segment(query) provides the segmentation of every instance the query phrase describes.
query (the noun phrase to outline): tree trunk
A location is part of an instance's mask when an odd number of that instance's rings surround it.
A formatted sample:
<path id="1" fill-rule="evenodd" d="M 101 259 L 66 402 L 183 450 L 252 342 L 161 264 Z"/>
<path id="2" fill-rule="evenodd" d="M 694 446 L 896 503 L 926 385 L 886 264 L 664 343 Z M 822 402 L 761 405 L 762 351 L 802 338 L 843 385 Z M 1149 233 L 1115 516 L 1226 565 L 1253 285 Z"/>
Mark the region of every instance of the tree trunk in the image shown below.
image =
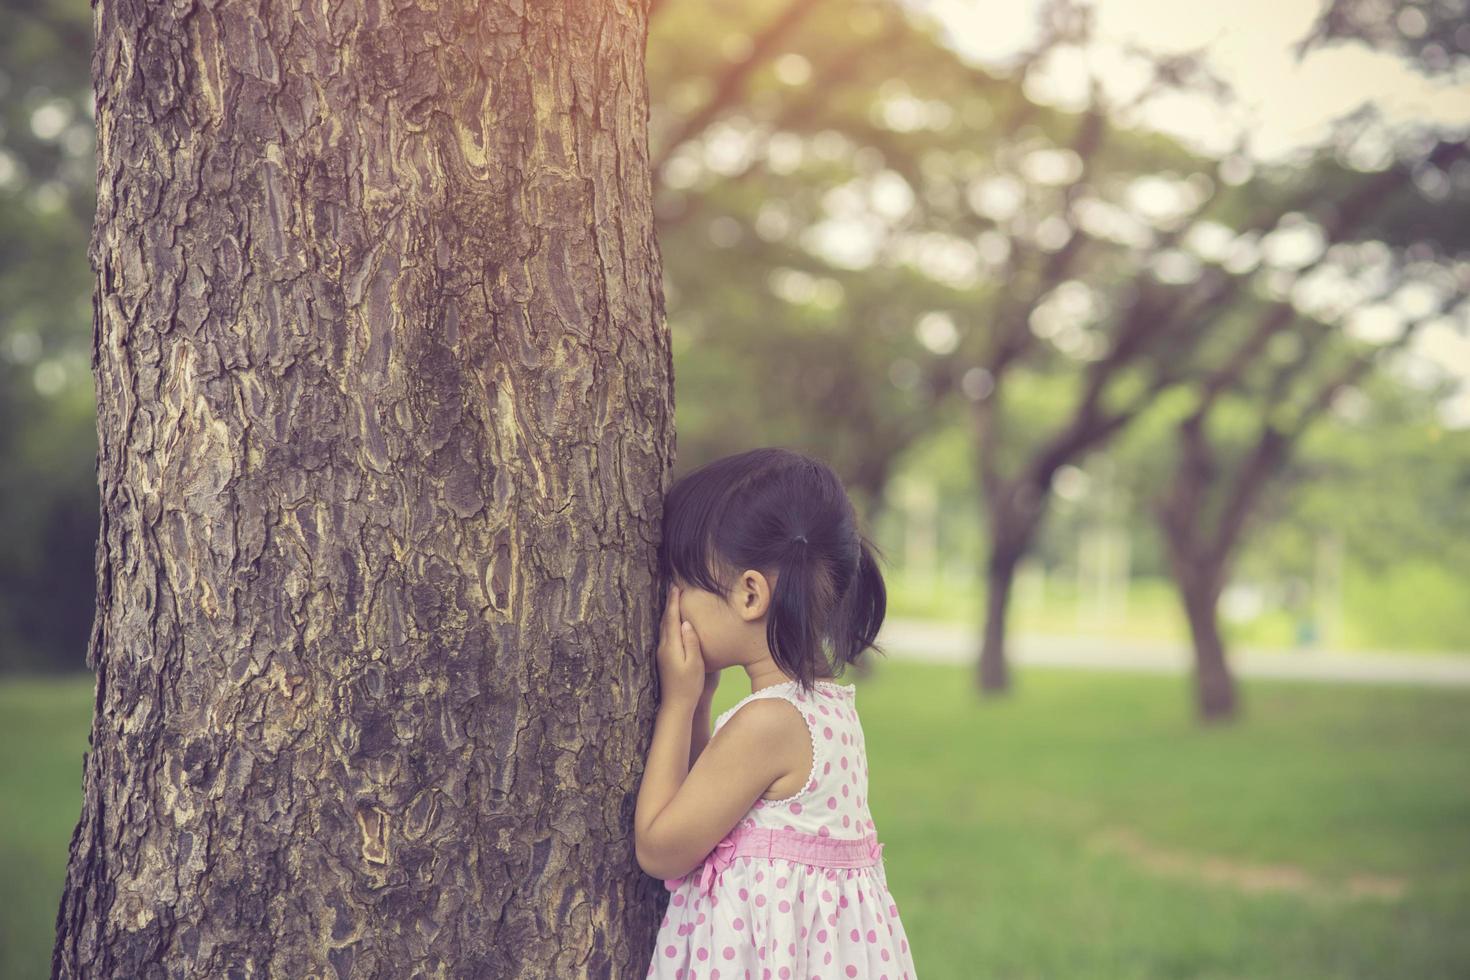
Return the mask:
<path id="1" fill-rule="evenodd" d="M 985 569 L 987 588 L 985 618 L 979 662 L 978 682 L 982 694 L 998 694 L 1010 691 L 1011 681 L 1006 644 L 1007 621 L 1011 594 L 1018 565 L 1031 548 L 1042 517 L 1047 492 L 1033 486 L 1024 479 L 996 483 L 984 502 L 985 514 L 991 542 Z"/>
<path id="2" fill-rule="evenodd" d="M 1238 716 L 1238 698 L 1236 683 L 1227 663 L 1223 641 L 1219 631 L 1217 615 L 1219 589 L 1214 583 L 1218 580 L 1214 571 L 1209 569 L 1198 569 L 1193 572 L 1176 573 L 1176 580 L 1182 596 L 1193 643 L 1195 672 L 1194 677 L 1197 718 L 1206 723 L 1233 720 Z"/>
<path id="3" fill-rule="evenodd" d="M 655 549 L 673 452 L 672 368 L 651 210 L 642 5 L 454 3 L 438 6 L 94 3 L 99 196 L 92 245 L 101 528 L 96 553 L 98 592 L 87 662 L 96 672 L 95 714 L 53 955 L 53 977 L 621 977 L 645 969 L 665 890 L 635 865 L 630 834 L 638 777 L 657 698 L 649 662 L 658 611 Z"/>
<path id="4" fill-rule="evenodd" d="M 979 660 L 979 680 L 982 693 L 1000 693 L 1010 690 L 1011 681 L 1006 646 L 1007 611 L 1016 568 L 1022 553 L 1009 548 L 1002 554 L 997 543 L 986 566 L 987 593 L 982 645 Z"/>
<path id="5" fill-rule="evenodd" d="M 1197 718 L 1209 724 L 1233 720 L 1239 716 L 1239 697 L 1218 624 L 1218 603 L 1243 524 L 1243 517 L 1264 476 L 1240 476 L 1233 482 L 1221 480 L 1221 465 L 1207 438 L 1203 414 L 1196 413 L 1177 426 L 1178 452 L 1169 484 L 1152 500 L 1151 508 L 1161 529 L 1174 583 L 1179 593 L 1191 633 Z M 1281 444 L 1273 436 L 1265 455 L 1255 454 L 1258 466 L 1267 464 Z M 1211 489 L 1226 481 L 1222 502 L 1212 508 Z"/>

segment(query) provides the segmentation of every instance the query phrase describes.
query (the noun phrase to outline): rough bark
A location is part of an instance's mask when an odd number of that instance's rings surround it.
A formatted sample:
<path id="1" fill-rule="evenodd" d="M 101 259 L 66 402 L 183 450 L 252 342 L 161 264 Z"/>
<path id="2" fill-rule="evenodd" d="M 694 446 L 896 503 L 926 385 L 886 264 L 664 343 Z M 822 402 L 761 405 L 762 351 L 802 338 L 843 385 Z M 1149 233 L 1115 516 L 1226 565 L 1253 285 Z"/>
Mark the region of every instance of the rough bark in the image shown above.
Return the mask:
<path id="1" fill-rule="evenodd" d="M 645 968 L 664 890 L 635 865 L 629 829 L 656 690 L 648 659 L 656 623 L 655 546 L 673 452 L 673 375 L 651 210 L 644 55 L 647 11 L 638 3 L 260 4 L 94 2 L 94 78 L 98 130 L 98 205 L 91 247 L 101 526 L 96 553 L 98 592 L 87 663 L 96 671 L 95 715 L 54 946 L 53 977 L 623 977 Z"/>

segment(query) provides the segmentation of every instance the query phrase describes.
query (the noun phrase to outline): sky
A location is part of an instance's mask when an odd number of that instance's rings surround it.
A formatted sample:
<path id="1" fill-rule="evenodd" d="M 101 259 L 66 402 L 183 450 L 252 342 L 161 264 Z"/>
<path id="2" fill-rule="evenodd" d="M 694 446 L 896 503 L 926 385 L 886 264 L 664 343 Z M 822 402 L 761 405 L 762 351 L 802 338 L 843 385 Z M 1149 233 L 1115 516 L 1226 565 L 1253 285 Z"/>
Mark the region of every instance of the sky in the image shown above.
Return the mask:
<path id="1" fill-rule="evenodd" d="M 1432 125 L 1447 134 L 1470 135 L 1470 80 L 1448 76 L 1435 80 L 1420 75 L 1399 57 L 1352 43 L 1322 48 L 1298 61 L 1290 48 L 1308 32 L 1320 8 L 1320 0 L 1237 0 L 1229 4 L 1194 3 L 1177 0 L 1095 0 L 1097 44 L 1085 52 L 1069 52 L 1047 62 L 1027 85 L 1027 95 L 1037 101 L 1076 109 L 1086 104 L 1087 80 L 1095 73 L 1111 98 L 1125 100 L 1143 82 L 1138 60 L 1127 57 L 1124 45 L 1132 44 L 1155 52 L 1179 52 L 1204 47 L 1212 69 L 1234 88 L 1234 98 L 1224 106 L 1205 96 L 1180 95 L 1150 100 L 1126 123 L 1167 132 L 1199 151 L 1216 155 L 1229 152 L 1244 134 L 1246 155 L 1260 163 L 1286 162 L 1326 140 L 1332 120 L 1372 101 L 1392 126 Z M 942 28 L 942 39 L 967 59 L 993 69 L 1005 69 L 1036 39 L 1038 0 L 1012 0 L 1002 3 L 967 0 L 903 0 L 909 8 L 931 14 Z M 1464 317 L 1439 319 L 1422 330 L 1410 357 L 1399 363 L 1406 380 L 1429 378 L 1442 371 L 1460 380 L 1459 392 L 1442 406 L 1442 421 L 1448 428 L 1470 427 L 1470 323 Z M 1362 142 L 1358 149 L 1366 169 L 1376 169 L 1388 161 L 1388 141 Z"/>

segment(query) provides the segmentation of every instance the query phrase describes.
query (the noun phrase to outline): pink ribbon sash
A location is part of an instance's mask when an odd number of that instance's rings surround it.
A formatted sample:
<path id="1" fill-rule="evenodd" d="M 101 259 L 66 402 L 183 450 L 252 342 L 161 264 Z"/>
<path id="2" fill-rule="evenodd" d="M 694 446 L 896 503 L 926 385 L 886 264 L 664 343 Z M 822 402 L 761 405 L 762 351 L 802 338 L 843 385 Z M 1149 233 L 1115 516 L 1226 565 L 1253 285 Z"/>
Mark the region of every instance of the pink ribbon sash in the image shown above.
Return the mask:
<path id="1" fill-rule="evenodd" d="M 784 858 L 819 867 L 834 868 L 866 867 L 879 864 L 884 846 L 873 833 L 857 839 L 828 837 L 786 829 L 750 828 L 737 826 L 712 849 L 698 868 L 698 890 L 706 895 L 711 894 L 722 871 L 738 857 L 745 856 Z M 666 887 L 671 891 L 688 879 L 686 875 L 675 879 L 665 879 Z"/>

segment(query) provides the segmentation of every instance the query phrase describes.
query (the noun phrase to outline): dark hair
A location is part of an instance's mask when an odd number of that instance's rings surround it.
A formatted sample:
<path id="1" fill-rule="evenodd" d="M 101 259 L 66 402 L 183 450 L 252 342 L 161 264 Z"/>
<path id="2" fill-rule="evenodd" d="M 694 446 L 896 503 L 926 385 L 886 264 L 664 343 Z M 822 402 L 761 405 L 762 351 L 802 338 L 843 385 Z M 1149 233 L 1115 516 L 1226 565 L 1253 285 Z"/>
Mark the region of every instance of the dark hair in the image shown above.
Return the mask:
<path id="1" fill-rule="evenodd" d="M 806 454 L 780 447 L 765 447 L 723 457 L 698 467 L 675 482 L 665 498 L 659 561 L 665 589 L 674 576 L 720 596 L 728 596 L 740 571 L 753 568 L 775 578 L 767 625 L 767 641 L 776 664 L 809 691 L 818 675 L 837 674 L 869 647 L 884 653 L 874 642 L 886 612 L 886 588 L 874 554 L 883 554 L 859 531 L 856 513 L 841 481 L 828 465 Z"/>

